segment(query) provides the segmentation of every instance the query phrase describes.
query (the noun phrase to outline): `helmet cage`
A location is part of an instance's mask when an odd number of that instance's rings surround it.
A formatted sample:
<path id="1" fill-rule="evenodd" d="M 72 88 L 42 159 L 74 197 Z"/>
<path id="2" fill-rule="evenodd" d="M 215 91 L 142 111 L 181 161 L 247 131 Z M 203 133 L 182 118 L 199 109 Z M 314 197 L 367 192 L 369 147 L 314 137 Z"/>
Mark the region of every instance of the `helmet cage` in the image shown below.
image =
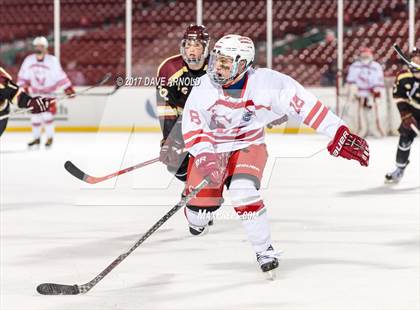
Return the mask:
<path id="1" fill-rule="evenodd" d="M 234 59 L 230 56 L 221 54 L 220 50 L 214 49 L 210 54 L 209 63 L 207 71 L 211 79 L 217 84 L 222 86 L 233 80 L 245 74 L 252 65 L 252 60 L 250 63 L 246 63 L 244 70 L 238 75 L 239 66 L 242 60 L 246 62 L 246 60 L 241 58 L 239 54 Z M 217 61 L 219 56 L 226 57 L 232 59 L 232 68 L 231 66 L 229 77 L 225 78 L 217 74 L 216 67 Z"/>
<path id="2" fill-rule="evenodd" d="M 186 38 L 188 39 L 183 39 L 181 42 L 180 49 L 180 53 L 183 59 L 186 63 L 190 65 L 194 65 L 203 64 L 208 55 L 208 51 L 209 41 L 200 40 L 196 39 L 192 39 Z M 201 56 L 196 59 L 193 59 L 189 58 L 186 52 L 186 45 L 189 41 L 195 41 L 200 43 L 203 47 L 203 51 L 201 55 Z"/>

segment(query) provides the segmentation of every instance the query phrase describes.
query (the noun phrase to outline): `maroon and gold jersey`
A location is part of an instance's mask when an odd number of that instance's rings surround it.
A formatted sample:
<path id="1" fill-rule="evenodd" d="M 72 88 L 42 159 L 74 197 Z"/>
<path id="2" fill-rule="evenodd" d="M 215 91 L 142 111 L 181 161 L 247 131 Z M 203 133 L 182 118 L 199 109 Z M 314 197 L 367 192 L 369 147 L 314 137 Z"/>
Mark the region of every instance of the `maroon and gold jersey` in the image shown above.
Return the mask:
<path id="1" fill-rule="evenodd" d="M 0 68 L 0 111 L 5 110 L 9 102 L 16 104 L 18 103 L 18 100 L 19 96 L 22 92 L 18 85 L 15 84 L 10 74 L 6 72 L 6 70 L 1 67 Z"/>
<path id="2" fill-rule="evenodd" d="M 164 60 L 159 67 L 157 74 L 159 82 L 157 88 L 157 111 L 164 140 L 166 139 L 177 122 L 181 115 L 186 101 L 193 87 L 197 83 L 198 79 L 206 73 L 208 60 L 205 61 L 202 68 L 198 70 L 191 70 L 180 55 L 175 55 Z M 179 128 L 177 128 L 173 134 L 182 138 L 181 130 L 179 121 Z"/>
<path id="3" fill-rule="evenodd" d="M 400 112 L 408 111 L 417 114 L 415 115 L 420 115 L 420 79 L 416 78 L 413 73 L 408 70 L 399 73 L 396 78 L 393 89 L 393 97 L 395 101 Z"/>

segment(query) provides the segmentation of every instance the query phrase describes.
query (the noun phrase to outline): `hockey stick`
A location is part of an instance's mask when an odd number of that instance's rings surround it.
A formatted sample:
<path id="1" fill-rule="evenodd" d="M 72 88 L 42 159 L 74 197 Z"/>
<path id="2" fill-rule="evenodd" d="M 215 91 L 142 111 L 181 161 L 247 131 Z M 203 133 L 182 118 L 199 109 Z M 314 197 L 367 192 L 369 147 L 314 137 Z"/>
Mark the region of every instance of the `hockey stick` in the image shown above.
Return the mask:
<path id="1" fill-rule="evenodd" d="M 0 116 L 0 120 L 2 120 L 19 114 L 23 114 L 32 110 L 32 108 L 23 108 L 25 109 L 20 109 L 9 113 L 4 115 Z"/>
<path id="2" fill-rule="evenodd" d="M 101 86 L 107 82 L 110 78 L 111 77 L 111 73 L 107 73 L 99 82 L 83 90 L 72 95 L 63 94 L 56 98 L 56 101 L 61 101 L 79 96 L 109 96 L 114 94 L 121 86 L 117 85 L 115 86 L 113 90 L 107 93 L 95 94 L 93 94 L 85 93 L 92 89 Z M 25 109 L 20 109 L 5 115 L 1 116 L 0 115 L 0 120 L 6 119 L 7 118 L 12 117 L 18 114 L 21 114 L 32 111 L 32 108 L 23 108 Z M 50 94 L 51 96 L 55 96 L 55 94 Z"/>
<path id="3" fill-rule="evenodd" d="M 86 93 L 92 89 L 99 87 L 106 83 L 111 77 L 112 76 L 111 73 L 107 73 L 104 77 L 95 84 L 82 90 L 83 91 L 78 92 L 73 95 L 62 94 L 62 95 L 57 97 L 56 99 L 57 101 L 67 99 L 73 98 L 77 96 L 83 95 L 87 95 Z M 115 87 L 117 88 L 110 92 L 113 94 L 119 87 Z"/>
<path id="4" fill-rule="evenodd" d="M 420 131 L 414 124 L 410 124 L 411 129 L 415 132 L 417 136 L 420 136 Z"/>
<path id="5" fill-rule="evenodd" d="M 115 85 L 114 89 L 108 92 L 100 93 L 87 93 L 79 94 L 77 95 L 88 96 L 108 96 L 112 95 L 117 92 L 117 90 L 122 86 L 118 85 Z"/>
<path id="6" fill-rule="evenodd" d="M 420 65 L 409 60 L 407 56 L 403 53 L 400 47 L 395 43 L 393 46 L 394 49 L 402 60 L 409 66 L 409 68 L 417 70 L 420 70 Z"/>
<path id="7" fill-rule="evenodd" d="M 90 281 L 81 285 L 70 285 L 50 283 L 44 283 L 37 286 L 37 292 L 43 295 L 75 295 L 87 293 L 89 291 L 117 266 L 138 247 L 171 217 L 199 192 L 204 187 L 209 183 L 208 179 L 204 179 L 187 195 L 185 196 L 171 209 L 147 231 L 128 251 L 120 255 L 116 259 L 94 278 Z"/>
<path id="8" fill-rule="evenodd" d="M 91 176 L 85 173 L 76 166 L 70 161 L 66 161 L 64 165 L 65 169 L 72 175 L 77 178 L 87 183 L 91 184 L 95 184 L 126 173 L 134 170 L 148 165 L 159 161 L 159 157 L 143 162 L 127 168 L 118 171 L 102 177 L 97 177 Z"/>

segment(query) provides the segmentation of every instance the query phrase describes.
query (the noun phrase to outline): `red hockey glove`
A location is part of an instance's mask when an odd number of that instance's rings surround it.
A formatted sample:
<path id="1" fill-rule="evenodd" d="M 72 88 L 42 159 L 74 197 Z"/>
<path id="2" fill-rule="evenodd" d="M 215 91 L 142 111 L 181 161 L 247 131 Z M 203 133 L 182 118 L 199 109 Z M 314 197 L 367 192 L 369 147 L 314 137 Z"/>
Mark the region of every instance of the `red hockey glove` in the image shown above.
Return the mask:
<path id="1" fill-rule="evenodd" d="M 43 113 L 41 112 L 46 112 L 51 104 L 55 104 L 55 100 L 54 98 L 50 98 L 34 97 L 35 98 L 31 98 L 27 103 L 27 107 L 30 108 L 32 108 L 31 112 L 34 114 Z"/>
<path id="2" fill-rule="evenodd" d="M 166 165 L 172 167 L 176 167 L 178 168 L 181 164 L 181 159 L 184 157 L 180 155 L 183 153 L 183 148 L 184 146 L 183 141 L 179 141 L 169 138 L 167 139 L 163 139 L 161 140 L 160 161 Z"/>
<path id="3" fill-rule="evenodd" d="M 336 157 L 340 156 L 350 160 L 357 160 L 363 166 L 368 166 L 369 162 L 369 148 L 366 140 L 351 133 L 347 127 L 343 125 L 337 131 L 333 140 L 329 144 L 327 148 L 330 154 Z"/>
<path id="4" fill-rule="evenodd" d="M 67 96 L 67 97 L 72 98 L 74 98 L 76 95 L 76 93 L 73 87 L 71 86 L 69 86 L 69 87 L 64 90 L 64 91 Z"/>
<path id="5" fill-rule="evenodd" d="M 209 177 L 211 184 L 220 184 L 222 181 L 223 175 L 220 168 L 218 155 L 214 153 L 202 153 L 195 157 L 194 163 L 199 170 L 203 177 Z"/>
<path id="6" fill-rule="evenodd" d="M 406 111 L 402 111 L 401 113 L 402 127 L 404 127 L 406 129 L 411 130 L 411 125 L 413 125 L 418 128 L 417 122 L 412 113 Z"/>

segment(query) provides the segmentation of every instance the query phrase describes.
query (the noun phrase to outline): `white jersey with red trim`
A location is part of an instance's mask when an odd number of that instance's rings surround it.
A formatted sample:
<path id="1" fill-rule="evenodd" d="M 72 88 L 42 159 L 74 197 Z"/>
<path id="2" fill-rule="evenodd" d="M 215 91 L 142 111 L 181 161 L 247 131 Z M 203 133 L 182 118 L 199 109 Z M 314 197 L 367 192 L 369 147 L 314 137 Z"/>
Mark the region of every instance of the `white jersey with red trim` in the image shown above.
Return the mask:
<path id="1" fill-rule="evenodd" d="M 186 148 L 194 156 L 204 152 L 228 152 L 245 148 L 253 144 L 264 144 L 265 125 L 285 115 L 307 125 L 320 132 L 333 138 L 338 128 L 345 123 L 320 102 L 317 98 L 291 77 L 269 69 L 251 69 L 247 73 L 242 91 L 238 98 L 234 98 L 221 87 L 213 83 L 207 74 L 199 78 L 199 85 L 194 87 L 188 98 L 184 108 L 182 124 L 182 130 Z"/>
<path id="2" fill-rule="evenodd" d="M 26 57 L 20 69 L 17 82 L 21 87 L 27 87 L 31 95 L 35 94 L 40 95 L 50 94 L 62 89 L 65 89 L 72 85 L 66 74 L 63 70 L 58 59 L 55 56 L 47 54 L 42 61 L 37 60 L 35 53 Z"/>
<path id="3" fill-rule="evenodd" d="M 369 97 L 374 89 L 379 89 L 384 88 L 384 75 L 382 67 L 378 62 L 374 61 L 365 64 L 360 61 L 356 61 L 349 66 L 349 71 L 347 77 L 347 84 L 356 84 L 358 91 L 358 97 Z"/>

